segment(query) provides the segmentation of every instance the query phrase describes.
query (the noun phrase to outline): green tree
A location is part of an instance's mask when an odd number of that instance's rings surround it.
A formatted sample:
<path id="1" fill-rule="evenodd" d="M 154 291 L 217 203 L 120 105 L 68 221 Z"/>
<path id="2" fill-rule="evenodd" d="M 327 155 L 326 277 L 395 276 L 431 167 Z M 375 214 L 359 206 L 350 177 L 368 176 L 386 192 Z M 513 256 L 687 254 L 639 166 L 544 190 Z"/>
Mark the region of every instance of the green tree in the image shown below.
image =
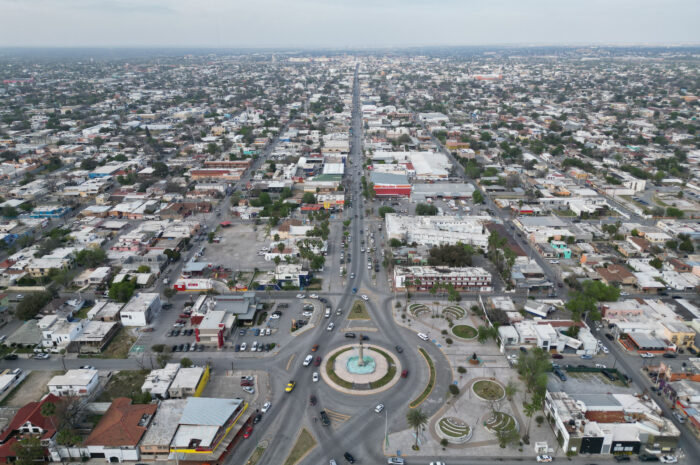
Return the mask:
<path id="1" fill-rule="evenodd" d="M 418 450 L 418 439 L 419 431 L 423 426 L 427 424 L 428 420 L 427 415 L 423 412 L 421 408 L 416 408 L 408 411 L 406 415 L 406 419 L 409 426 L 414 429 L 415 435 L 415 439 L 414 450 Z"/>
<path id="2" fill-rule="evenodd" d="M 393 213 L 396 211 L 391 207 L 387 206 L 383 206 L 378 209 L 378 214 L 382 217 L 380 218 L 385 218 L 385 215 L 388 213 Z"/>
<path id="3" fill-rule="evenodd" d="M 140 273 L 150 273 L 151 271 L 150 267 L 147 265 L 142 265 L 137 268 L 137 272 Z"/>
<path id="4" fill-rule="evenodd" d="M 78 252 L 75 259 L 77 265 L 87 267 L 95 267 L 103 263 L 107 259 L 107 255 L 105 251 L 99 248 L 87 248 L 89 249 L 84 249 Z"/>
<path id="5" fill-rule="evenodd" d="M 437 207 L 434 205 L 420 203 L 416 205 L 415 214 L 419 216 L 433 216 L 437 215 L 438 211 Z"/>
<path id="6" fill-rule="evenodd" d="M 480 204 L 484 203 L 484 199 L 483 195 L 480 190 L 479 191 L 478 189 L 473 192 L 472 197 L 474 203 L 476 204 Z"/>
<path id="7" fill-rule="evenodd" d="M 18 210 L 17 209 L 9 205 L 2 208 L 2 216 L 6 217 L 7 218 L 16 218 L 19 214 Z"/>
<path id="8" fill-rule="evenodd" d="M 153 175 L 160 178 L 167 178 L 169 171 L 167 164 L 166 164 L 162 162 L 156 162 L 151 166 L 154 170 Z"/>
<path id="9" fill-rule="evenodd" d="M 316 197 L 313 193 L 309 192 L 307 192 L 303 194 L 302 199 L 302 203 L 307 204 L 316 204 Z"/>
<path id="10" fill-rule="evenodd" d="M 31 436 L 26 436 L 22 439 L 18 440 L 13 446 L 13 450 L 16 458 L 14 462 L 15 465 L 35 465 L 38 463 L 42 463 L 45 461 L 45 457 L 44 453 L 45 449 L 38 436 L 33 435 Z"/>
<path id="11" fill-rule="evenodd" d="M 25 321 L 34 318 L 43 307 L 51 301 L 52 297 L 51 293 L 47 292 L 41 292 L 37 293 L 31 293 L 25 296 L 17 306 L 15 312 L 16 316 L 20 319 Z"/>
<path id="12" fill-rule="evenodd" d="M 513 396 L 517 393 L 519 388 L 517 384 L 512 380 L 510 380 L 505 387 L 505 394 L 509 401 L 512 400 Z"/>
<path id="13" fill-rule="evenodd" d="M 135 280 L 129 279 L 127 276 L 124 280 L 118 283 L 113 283 L 110 287 L 108 295 L 110 299 L 120 302 L 128 302 L 133 295 L 136 287 L 136 283 Z"/>
<path id="14" fill-rule="evenodd" d="M 166 287 L 163 291 L 163 295 L 167 298 L 169 299 L 173 297 L 176 293 L 175 289 L 171 287 Z"/>
<path id="15" fill-rule="evenodd" d="M 663 265 L 663 262 L 658 257 L 654 257 L 649 263 L 651 266 L 657 269 L 661 269 Z"/>
<path id="16" fill-rule="evenodd" d="M 180 362 L 181 367 L 186 368 L 188 368 L 192 366 L 193 364 L 192 360 L 186 357 L 185 357 L 181 359 Z"/>
<path id="17" fill-rule="evenodd" d="M 400 240 L 396 238 L 391 238 L 389 241 L 389 246 L 393 248 L 400 247 L 402 244 L 401 240 Z"/>

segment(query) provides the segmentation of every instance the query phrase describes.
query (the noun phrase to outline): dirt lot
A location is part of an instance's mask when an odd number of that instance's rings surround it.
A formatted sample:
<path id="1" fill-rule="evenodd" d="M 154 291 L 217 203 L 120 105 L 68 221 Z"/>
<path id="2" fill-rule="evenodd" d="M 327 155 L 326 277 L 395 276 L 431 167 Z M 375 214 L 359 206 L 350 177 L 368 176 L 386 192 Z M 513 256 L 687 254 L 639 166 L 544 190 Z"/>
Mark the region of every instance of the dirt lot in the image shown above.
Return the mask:
<path id="1" fill-rule="evenodd" d="M 52 377 L 62 373 L 59 371 L 32 371 L 19 386 L 18 386 L 3 400 L 2 405 L 8 407 L 21 407 L 30 402 L 37 401 L 48 391 L 47 384 Z"/>

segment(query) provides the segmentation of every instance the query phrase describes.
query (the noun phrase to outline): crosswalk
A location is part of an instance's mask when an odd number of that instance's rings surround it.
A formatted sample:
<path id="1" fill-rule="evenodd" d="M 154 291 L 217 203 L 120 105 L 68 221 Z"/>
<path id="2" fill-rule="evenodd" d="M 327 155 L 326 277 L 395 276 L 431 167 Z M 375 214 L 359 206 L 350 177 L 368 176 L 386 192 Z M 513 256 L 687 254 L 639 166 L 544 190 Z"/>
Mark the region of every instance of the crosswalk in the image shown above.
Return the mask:
<path id="1" fill-rule="evenodd" d="M 337 412 L 327 409 L 325 410 L 332 423 L 338 425 L 343 423 L 349 420 L 352 416 L 352 415 L 340 413 L 341 412 Z"/>

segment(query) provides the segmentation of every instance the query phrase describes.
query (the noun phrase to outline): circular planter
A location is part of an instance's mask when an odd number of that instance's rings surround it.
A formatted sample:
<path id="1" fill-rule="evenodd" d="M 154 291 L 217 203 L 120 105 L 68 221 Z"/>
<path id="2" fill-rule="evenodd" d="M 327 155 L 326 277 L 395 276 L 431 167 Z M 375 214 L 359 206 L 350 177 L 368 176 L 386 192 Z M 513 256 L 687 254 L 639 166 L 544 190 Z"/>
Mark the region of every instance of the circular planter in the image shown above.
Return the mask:
<path id="1" fill-rule="evenodd" d="M 501 384 L 496 381 L 488 380 L 479 380 L 472 384 L 471 388 L 476 397 L 485 401 L 495 401 L 502 400 L 505 396 L 505 388 Z"/>
<path id="2" fill-rule="evenodd" d="M 355 354 L 356 345 L 347 345 L 339 348 L 329 353 L 320 372 L 322 378 L 327 384 L 337 390 L 351 394 L 365 395 L 383 391 L 394 385 L 398 380 L 401 369 L 401 365 L 393 355 L 385 350 L 375 346 L 365 345 L 365 356 L 371 355 L 375 360 L 379 371 L 369 374 L 352 374 L 345 368 L 348 358 Z"/>
<path id="3" fill-rule="evenodd" d="M 436 433 L 441 439 L 445 439 L 452 444 L 461 444 L 465 443 L 471 439 L 474 430 L 463 421 L 455 417 L 443 417 L 435 423 L 435 429 Z"/>
<path id="4" fill-rule="evenodd" d="M 461 339 L 467 340 L 471 340 L 477 337 L 478 333 L 477 329 L 469 325 L 454 325 L 451 330 L 454 336 L 455 336 Z"/>
<path id="5" fill-rule="evenodd" d="M 504 412 L 499 411 L 488 417 L 484 422 L 484 427 L 492 433 L 510 431 L 519 431 L 519 425 L 516 419 L 512 416 Z"/>

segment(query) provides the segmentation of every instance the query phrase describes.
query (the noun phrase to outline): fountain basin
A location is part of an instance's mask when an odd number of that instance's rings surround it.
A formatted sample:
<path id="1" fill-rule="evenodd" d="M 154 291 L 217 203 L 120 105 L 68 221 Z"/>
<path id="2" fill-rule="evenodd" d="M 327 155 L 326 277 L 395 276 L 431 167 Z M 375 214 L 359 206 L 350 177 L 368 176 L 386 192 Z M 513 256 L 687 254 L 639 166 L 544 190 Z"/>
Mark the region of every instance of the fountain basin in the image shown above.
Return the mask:
<path id="1" fill-rule="evenodd" d="M 348 371 L 353 374 L 369 374 L 373 373 L 376 369 L 376 363 L 373 357 L 364 354 L 363 359 L 364 364 L 360 366 L 359 361 L 360 361 L 359 356 L 353 356 L 349 357 L 346 363 L 346 367 Z"/>

